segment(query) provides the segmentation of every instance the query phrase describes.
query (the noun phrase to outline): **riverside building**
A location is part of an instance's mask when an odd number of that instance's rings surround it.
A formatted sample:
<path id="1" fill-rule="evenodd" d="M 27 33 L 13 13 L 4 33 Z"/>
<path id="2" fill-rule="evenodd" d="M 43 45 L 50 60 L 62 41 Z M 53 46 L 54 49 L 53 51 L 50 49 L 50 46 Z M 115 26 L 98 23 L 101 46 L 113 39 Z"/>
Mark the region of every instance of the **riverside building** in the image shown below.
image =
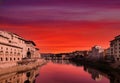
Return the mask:
<path id="1" fill-rule="evenodd" d="M 14 62 L 22 60 L 22 58 L 28 57 L 27 53 L 29 52 L 29 57 L 30 55 L 29 59 L 30 58 L 38 57 L 38 59 L 40 55 L 38 49 L 36 49 L 36 46 L 34 42 L 33 41 L 29 41 L 18 35 L 17 34 L 5 31 L 0 31 L 0 63 L 9 62 Z"/>
<path id="2" fill-rule="evenodd" d="M 110 40 L 110 52 L 111 50 L 110 55 L 114 56 L 114 58 L 116 62 L 119 61 L 120 61 L 120 35 L 116 36 L 111 42 Z"/>

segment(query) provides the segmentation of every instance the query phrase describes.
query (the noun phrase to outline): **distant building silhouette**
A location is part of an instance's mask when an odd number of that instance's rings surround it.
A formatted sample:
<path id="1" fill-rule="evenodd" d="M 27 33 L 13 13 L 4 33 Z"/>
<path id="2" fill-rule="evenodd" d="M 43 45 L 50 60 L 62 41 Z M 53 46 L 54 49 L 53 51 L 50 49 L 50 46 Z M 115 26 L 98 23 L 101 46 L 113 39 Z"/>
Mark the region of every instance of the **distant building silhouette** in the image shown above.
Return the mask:
<path id="1" fill-rule="evenodd" d="M 102 60 L 104 57 L 104 50 L 101 46 L 95 45 L 96 46 L 92 47 L 91 52 L 90 50 L 88 58 L 95 61 Z"/>

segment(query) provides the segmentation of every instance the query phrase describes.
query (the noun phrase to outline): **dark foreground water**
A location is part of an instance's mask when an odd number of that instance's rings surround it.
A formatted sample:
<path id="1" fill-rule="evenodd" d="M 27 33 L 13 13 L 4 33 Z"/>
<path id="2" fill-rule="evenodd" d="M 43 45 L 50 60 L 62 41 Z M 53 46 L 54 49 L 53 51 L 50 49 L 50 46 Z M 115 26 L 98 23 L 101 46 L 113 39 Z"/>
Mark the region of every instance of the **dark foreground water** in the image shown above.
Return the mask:
<path id="1" fill-rule="evenodd" d="M 3 76 L 0 76 L 0 83 L 120 83 L 120 75 L 115 73 L 112 73 L 108 74 L 104 73 L 101 71 L 93 68 L 87 67 L 80 65 L 79 66 L 75 64 L 72 64 L 68 61 L 60 61 L 62 60 L 54 61 L 56 60 L 48 62 L 46 65 L 45 65 L 41 67 L 33 69 L 33 70 L 28 71 L 24 72 L 20 72 L 8 74 Z"/>

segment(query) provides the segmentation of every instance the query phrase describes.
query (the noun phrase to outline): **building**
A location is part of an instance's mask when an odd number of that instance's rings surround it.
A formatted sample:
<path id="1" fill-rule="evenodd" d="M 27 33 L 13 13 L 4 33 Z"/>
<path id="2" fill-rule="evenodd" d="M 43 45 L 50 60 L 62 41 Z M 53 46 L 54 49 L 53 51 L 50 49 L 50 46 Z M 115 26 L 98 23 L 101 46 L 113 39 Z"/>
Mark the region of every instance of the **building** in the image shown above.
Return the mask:
<path id="1" fill-rule="evenodd" d="M 104 60 L 107 62 L 114 62 L 115 61 L 113 56 L 111 54 L 110 48 L 108 48 L 104 50 L 104 58 L 105 56 Z"/>
<path id="2" fill-rule="evenodd" d="M 72 53 L 74 54 L 73 55 L 85 56 L 89 55 L 88 54 L 88 51 L 76 51 Z"/>
<path id="3" fill-rule="evenodd" d="M 30 54 L 27 54 L 27 56 L 26 57 L 33 58 L 35 54 L 35 51 L 36 51 L 36 44 L 33 41 L 27 40 L 25 41 L 26 47 L 25 47 L 25 52 L 29 52 Z M 26 53 L 25 54 L 26 54 Z M 25 57 L 25 56 L 24 57 Z"/>
<path id="4" fill-rule="evenodd" d="M 108 48 L 104 50 L 104 56 L 110 56 L 110 48 Z"/>
<path id="5" fill-rule="evenodd" d="M 110 55 L 114 56 L 115 60 L 116 61 L 120 61 L 120 35 L 116 36 L 111 42 L 110 40 L 110 52 L 111 50 Z"/>
<path id="6" fill-rule="evenodd" d="M 21 59 L 29 56 L 27 56 L 28 50 L 31 57 L 30 58 L 34 57 L 35 56 L 37 55 L 34 55 L 36 51 L 36 47 L 34 46 L 36 46 L 34 42 L 32 41 L 25 40 L 24 38 L 14 33 L 9 32 L 5 31 L 0 31 L 0 63 L 7 62 L 11 62 L 23 60 Z M 37 51 L 38 53 L 38 50 Z"/>
<path id="7" fill-rule="evenodd" d="M 33 58 L 42 58 L 39 51 L 39 48 L 35 48 L 35 52 Z"/>
<path id="8" fill-rule="evenodd" d="M 104 49 L 100 46 L 99 46 L 95 45 L 97 46 L 92 47 L 91 51 L 89 53 L 89 57 L 88 55 L 89 59 L 96 60 L 94 61 L 98 60 L 96 61 L 101 60 L 104 58 Z"/>

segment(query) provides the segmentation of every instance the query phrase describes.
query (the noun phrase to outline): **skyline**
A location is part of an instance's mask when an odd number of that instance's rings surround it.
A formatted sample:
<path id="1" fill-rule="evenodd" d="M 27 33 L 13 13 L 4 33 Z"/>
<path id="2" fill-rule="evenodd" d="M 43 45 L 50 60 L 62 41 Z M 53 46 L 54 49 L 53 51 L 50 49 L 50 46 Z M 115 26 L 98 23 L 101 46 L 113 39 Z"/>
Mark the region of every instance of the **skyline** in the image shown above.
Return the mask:
<path id="1" fill-rule="evenodd" d="M 55 53 L 64 52 L 70 52 L 76 50 L 89 50 L 92 46 L 97 45 L 95 44 L 100 45 L 105 48 L 109 47 L 109 41 L 111 41 L 115 36 L 120 35 L 120 6 L 120 1 L 118 0 L 112 1 L 114 0 L 102 0 L 98 1 L 94 0 L 83 0 L 85 1 L 79 0 L 39 0 L 32 0 L 28 1 L 22 0 L 15 1 L 17 0 L 2 0 L 0 3 L 0 11 L 1 9 L 0 16 L 0 29 L 16 33 L 28 39 L 31 39 L 36 42 L 37 46 L 39 47 L 41 52 Z"/>

